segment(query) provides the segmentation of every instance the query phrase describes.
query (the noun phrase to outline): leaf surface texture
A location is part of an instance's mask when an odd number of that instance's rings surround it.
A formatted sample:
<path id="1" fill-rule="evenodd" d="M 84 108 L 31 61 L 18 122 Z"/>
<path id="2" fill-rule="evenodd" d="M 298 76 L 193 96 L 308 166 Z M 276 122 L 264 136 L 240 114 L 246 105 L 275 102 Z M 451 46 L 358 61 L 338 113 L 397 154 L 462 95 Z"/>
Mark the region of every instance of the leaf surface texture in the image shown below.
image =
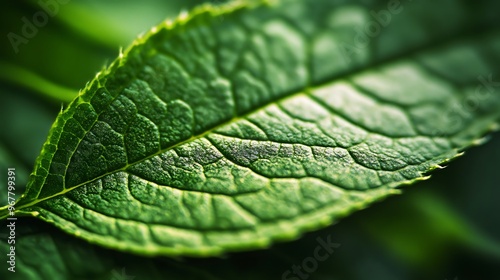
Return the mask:
<path id="1" fill-rule="evenodd" d="M 265 247 L 273 241 L 294 238 L 305 231 L 325 226 L 388 195 L 398 193 L 396 187 L 425 178 L 425 173 L 448 161 L 490 129 L 498 118 L 500 105 L 498 89 L 484 84 L 498 68 L 500 35 L 494 24 L 485 19 L 476 19 L 463 1 L 421 2 L 401 7 L 404 15 L 392 14 L 390 23 L 376 36 L 363 35 L 369 42 L 361 45 L 358 32 L 374 21 L 371 11 L 381 11 L 385 5 L 312 1 L 284 1 L 280 4 L 255 5 L 243 2 L 219 7 L 203 6 L 173 22 L 165 22 L 137 41 L 106 70 L 99 74 L 58 117 L 39 157 L 25 193 L 16 207 L 20 212 L 34 215 L 88 241 L 112 248 L 148 255 L 216 255 L 228 251 Z M 484 27 L 480 34 L 464 31 L 472 22 Z M 474 109 L 465 105 L 474 100 Z M 486 7 L 482 1 L 475 9 Z"/>

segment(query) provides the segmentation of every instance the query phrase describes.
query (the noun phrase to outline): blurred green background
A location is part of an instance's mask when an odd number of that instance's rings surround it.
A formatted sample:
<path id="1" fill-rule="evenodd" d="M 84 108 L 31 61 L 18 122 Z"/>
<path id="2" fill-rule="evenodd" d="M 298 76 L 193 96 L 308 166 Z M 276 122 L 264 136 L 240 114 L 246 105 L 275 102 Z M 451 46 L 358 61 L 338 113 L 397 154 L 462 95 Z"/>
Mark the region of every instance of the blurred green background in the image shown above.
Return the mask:
<path id="1" fill-rule="evenodd" d="M 222 258 L 194 259 L 144 258 L 103 249 L 73 238 L 50 226 L 33 219 L 24 219 L 18 223 L 17 234 L 18 271 L 14 274 L 7 271 L 5 260 L 5 222 L 1 227 L 0 246 L 1 256 L 0 279 L 263 279 L 282 279 L 282 274 L 311 255 L 318 244 L 316 237 L 329 238 L 341 246 L 324 262 L 320 262 L 317 271 L 309 275 L 308 279 L 500 279 L 500 171 L 500 133 L 495 133 L 486 144 L 473 148 L 444 170 L 434 172 L 432 180 L 405 187 L 403 195 L 391 198 L 355 214 L 328 228 L 308 234 L 303 238 L 293 242 L 276 244 L 268 250 L 230 254 Z M 182 10 L 187 10 L 203 1 L 187 1 L 75 0 L 57 6 L 57 10 L 26 44 L 20 43 L 16 53 L 8 37 L 10 31 L 21 35 L 22 17 L 30 18 L 42 8 L 37 1 L 2 1 L 0 10 L 1 30 L 0 51 L 0 192 L 5 193 L 5 175 L 7 167 L 16 167 L 19 196 L 51 125 L 62 106 L 76 94 L 100 70 L 118 55 L 120 47 L 126 47 L 137 35 L 166 18 L 173 18 Z M 1 194 L 0 203 L 5 204 L 7 199 Z M 219 5 L 224 1 L 211 1 Z"/>

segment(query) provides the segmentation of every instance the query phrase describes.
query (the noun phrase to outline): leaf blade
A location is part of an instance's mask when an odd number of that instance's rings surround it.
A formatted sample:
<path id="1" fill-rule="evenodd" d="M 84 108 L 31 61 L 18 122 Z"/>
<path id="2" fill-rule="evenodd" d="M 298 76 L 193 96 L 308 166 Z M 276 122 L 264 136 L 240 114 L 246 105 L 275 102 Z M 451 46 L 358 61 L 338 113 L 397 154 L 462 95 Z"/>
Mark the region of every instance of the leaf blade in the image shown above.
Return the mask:
<path id="1" fill-rule="evenodd" d="M 41 218 L 91 242 L 141 254 L 215 255 L 227 251 L 268 246 L 272 240 L 295 238 L 303 231 L 324 226 L 339 218 L 397 191 L 394 187 L 426 178 L 422 175 L 454 157 L 497 119 L 498 98 L 494 96 L 481 102 L 481 108 L 460 118 L 458 127 L 451 127 L 446 120 L 434 125 L 440 106 L 449 110 L 473 89 L 476 77 L 473 72 L 462 72 L 463 89 L 442 78 L 431 78 L 446 61 L 449 49 L 418 53 L 419 56 L 389 61 L 383 56 L 370 58 L 373 50 L 365 49 L 362 57 L 351 65 L 352 73 L 344 67 L 325 68 L 323 61 L 332 61 L 340 55 L 322 51 L 319 47 L 351 32 L 350 25 L 337 34 L 316 20 L 305 22 L 319 29 L 312 32 L 314 46 L 307 46 L 306 24 L 291 23 L 290 9 L 282 7 L 248 9 L 244 5 L 222 9 L 206 8 L 188 20 L 183 17 L 175 27 L 161 29 L 133 47 L 105 73 L 98 76 L 74 102 L 58 117 L 42 153 L 26 194 L 18 203 L 18 209 L 25 208 Z M 463 43 L 457 52 L 474 54 L 460 63 L 470 63 L 482 58 L 478 49 L 498 44 L 493 33 L 475 43 Z M 333 27 L 345 24 L 342 14 L 353 13 L 367 23 L 366 12 L 360 5 L 332 11 Z M 216 31 L 240 41 L 241 49 L 228 54 L 216 48 L 224 40 Z M 414 99 L 401 98 L 403 91 L 426 82 L 432 93 L 420 91 Z M 317 13 L 313 4 L 287 1 L 311 14 Z M 214 21 L 220 11 L 236 30 L 228 30 L 227 25 Z M 408 84 L 399 87 L 393 83 L 380 84 L 384 80 L 405 80 Z M 424 64 L 428 61 L 441 61 L 436 66 Z M 234 34 L 246 32 L 248 36 L 238 37 Z M 338 82 L 330 77 L 342 77 Z M 371 69 L 358 71 L 368 65 Z"/>

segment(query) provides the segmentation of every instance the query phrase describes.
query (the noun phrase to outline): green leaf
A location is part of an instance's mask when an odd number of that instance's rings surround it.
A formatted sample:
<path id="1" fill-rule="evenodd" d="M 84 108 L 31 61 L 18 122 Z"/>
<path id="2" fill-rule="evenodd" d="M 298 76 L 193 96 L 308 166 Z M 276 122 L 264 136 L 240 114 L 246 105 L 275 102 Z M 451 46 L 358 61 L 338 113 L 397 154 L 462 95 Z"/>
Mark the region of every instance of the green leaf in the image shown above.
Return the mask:
<path id="1" fill-rule="evenodd" d="M 399 192 L 396 187 L 427 178 L 423 174 L 454 158 L 491 128 L 500 115 L 500 94 L 491 74 L 498 70 L 500 38 L 496 23 L 487 17 L 475 17 L 482 10 L 492 9 L 487 0 L 470 7 L 457 1 L 441 2 L 422 1 L 401 6 L 398 13 L 376 1 L 369 5 L 303 1 L 285 1 L 271 6 L 238 2 L 222 7 L 203 6 L 173 22 L 166 21 L 138 40 L 106 70 L 99 74 L 58 117 L 37 161 L 25 193 L 15 206 L 18 214 L 32 215 L 53 224 L 69 233 L 106 247 L 147 255 L 216 255 L 228 251 L 265 247 L 273 241 L 293 239 L 303 232 L 325 226 L 377 200 Z M 380 34 L 365 33 L 374 22 L 374 13 L 389 16 L 390 24 L 379 24 Z M 9 215 L 5 206 L 0 210 L 1 218 Z"/>

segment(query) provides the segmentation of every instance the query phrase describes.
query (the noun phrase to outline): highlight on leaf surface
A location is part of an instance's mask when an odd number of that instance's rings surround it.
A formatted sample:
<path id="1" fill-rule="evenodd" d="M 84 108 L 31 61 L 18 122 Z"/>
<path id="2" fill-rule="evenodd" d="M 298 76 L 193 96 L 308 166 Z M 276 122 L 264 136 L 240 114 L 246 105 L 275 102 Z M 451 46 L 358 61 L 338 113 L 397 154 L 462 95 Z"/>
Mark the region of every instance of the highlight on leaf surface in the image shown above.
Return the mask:
<path id="1" fill-rule="evenodd" d="M 17 213 L 35 216 L 87 241 L 112 248 L 144 255 L 178 255 L 207 256 L 232 251 L 266 247 L 274 241 L 294 239 L 304 232 L 326 226 L 349 214 L 385 197 L 399 192 L 396 187 L 425 179 L 427 173 L 453 158 L 493 127 L 499 116 L 500 98 L 497 88 L 479 95 L 480 77 L 486 78 L 498 70 L 500 37 L 496 24 L 477 18 L 460 1 L 444 2 L 421 1 L 409 4 L 404 16 L 393 16 L 377 37 L 357 33 L 373 21 L 370 11 L 384 9 L 381 3 L 317 1 L 283 1 L 270 4 L 239 2 L 221 6 L 203 6 L 173 22 L 164 22 L 139 39 L 107 69 L 98 75 L 57 118 L 39 157 L 25 193 L 16 204 Z M 459 105 L 472 98 L 477 102 L 474 111 Z M 480 34 L 464 33 L 465 25 L 482 30 Z M 474 9 L 486 9 L 490 3 L 482 1 Z M 356 44 L 359 35 L 368 40 L 366 45 Z M 7 208 L 0 208 L 1 217 L 8 215 Z M 449 17 L 442 17 L 441 11 L 448 11 Z M 437 23 L 430 28 L 426 22 Z"/>

